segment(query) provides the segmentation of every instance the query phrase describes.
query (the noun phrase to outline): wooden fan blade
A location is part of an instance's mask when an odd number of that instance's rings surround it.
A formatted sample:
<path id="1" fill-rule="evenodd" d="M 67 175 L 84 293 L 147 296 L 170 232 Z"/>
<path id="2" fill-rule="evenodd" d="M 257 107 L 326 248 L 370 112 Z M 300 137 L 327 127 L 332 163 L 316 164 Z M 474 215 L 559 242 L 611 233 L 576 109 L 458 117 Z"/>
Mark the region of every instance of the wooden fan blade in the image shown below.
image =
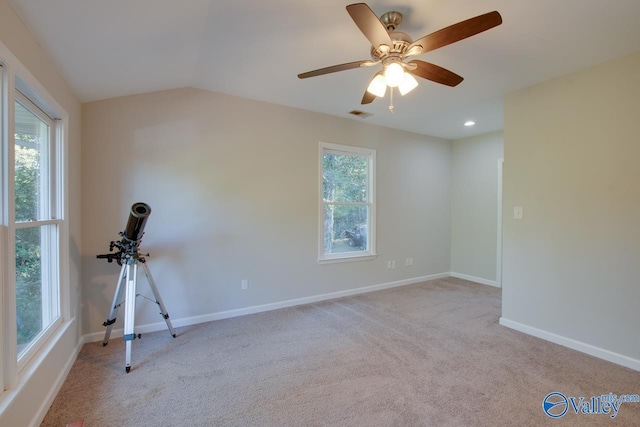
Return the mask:
<path id="1" fill-rule="evenodd" d="M 384 25 L 370 8 L 364 3 L 358 3 L 345 6 L 348 12 L 355 23 L 361 31 L 374 47 L 378 48 L 381 44 L 392 48 L 393 43 Z"/>
<path id="2" fill-rule="evenodd" d="M 431 51 L 464 39 L 492 28 L 502 23 L 501 15 L 496 10 L 458 23 L 442 29 L 421 38 L 412 43 L 407 50 L 411 52 L 411 56 Z"/>
<path id="3" fill-rule="evenodd" d="M 462 77 L 442 67 L 426 62 L 418 60 L 409 61 L 410 64 L 415 64 L 417 67 L 413 70 L 407 70 L 409 73 L 422 78 L 453 87 L 464 81 Z"/>
<path id="4" fill-rule="evenodd" d="M 376 96 L 365 90 L 361 103 L 362 105 L 369 104 L 375 100 Z"/>
<path id="5" fill-rule="evenodd" d="M 368 60 L 361 60 L 363 61 L 358 61 L 336 65 L 298 74 L 298 78 L 302 79 L 317 76 L 337 72 L 371 65 L 375 62 Z"/>

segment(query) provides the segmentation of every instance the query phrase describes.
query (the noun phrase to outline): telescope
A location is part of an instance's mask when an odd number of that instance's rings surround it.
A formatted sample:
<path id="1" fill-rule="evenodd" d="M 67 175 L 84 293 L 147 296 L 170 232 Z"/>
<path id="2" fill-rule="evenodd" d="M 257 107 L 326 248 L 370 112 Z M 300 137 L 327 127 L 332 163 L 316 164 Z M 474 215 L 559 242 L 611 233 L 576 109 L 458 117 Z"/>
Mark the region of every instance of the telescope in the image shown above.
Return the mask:
<path id="1" fill-rule="evenodd" d="M 137 294 L 137 268 L 139 263 L 142 267 L 145 275 L 155 297 L 155 301 L 145 297 L 157 304 L 160 310 L 160 314 L 165 321 L 171 334 L 175 339 L 176 335 L 163 302 L 145 259 L 150 254 L 139 254 L 139 247 L 143 236 L 146 223 L 151 212 L 151 208 L 145 203 L 139 202 L 133 204 L 130 210 L 130 214 L 124 231 L 119 233 L 121 240 L 110 242 L 110 253 L 96 256 L 97 258 L 106 259 L 110 264 L 114 259 L 120 265 L 121 269 L 109 316 L 103 325 L 107 328 L 102 346 L 106 346 L 109 341 L 113 325 L 115 324 L 117 312 L 121 304 L 125 305 L 124 327 L 125 353 L 125 369 L 128 374 L 131 368 L 131 344 L 134 339 L 141 337 L 134 332 L 135 314 L 135 298 L 141 294 Z M 117 247 L 117 252 L 112 251 Z"/>
<path id="2" fill-rule="evenodd" d="M 114 259 L 121 266 L 123 260 L 134 259 L 138 257 L 138 249 L 144 234 L 144 229 L 149 216 L 152 210 L 148 204 L 141 202 L 137 202 L 132 205 L 127 223 L 124 231 L 118 233 L 123 238 L 118 241 L 111 241 L 109 248 L 111 253 L 98 255 L 97 258 L 102 259 L 106 259 L 110 264 Z M 115 247 L 118 251 L 113 253 Z"/>

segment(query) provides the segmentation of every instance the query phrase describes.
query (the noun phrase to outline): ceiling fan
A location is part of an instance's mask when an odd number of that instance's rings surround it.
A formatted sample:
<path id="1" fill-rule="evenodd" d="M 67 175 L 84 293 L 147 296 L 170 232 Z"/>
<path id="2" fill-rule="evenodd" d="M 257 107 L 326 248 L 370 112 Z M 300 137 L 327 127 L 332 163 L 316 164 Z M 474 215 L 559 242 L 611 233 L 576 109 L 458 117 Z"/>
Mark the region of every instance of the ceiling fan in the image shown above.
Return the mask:
<path id="1" fill-rule="evenodd" d="M 416 59 L 408 61 L 404 59 L 437 49 L 490 29 L 502 23 L 502 17 L 496 10 L 452 25 L 413 41 L 408 34 L 395 30 L 402 21 L 402 13 L 394 11 L 386 12 L 379 19 L 366 3 L 357 3 L 346 6 L 347 11 L 360 30 L 371 43 L 371 60 L 364 60 L 331 66 L 299 74 L 298 78 L 302 79 L 362 67 L 367 67 L 382 64 L 382 69 L 375 74 L 364 93 L 361 104 L 369 104 L 377 97 L 384 97 L 387 86 L 391 88 L 391 104 L 389 108 L 393 113 L 393 88 L 398 88 L 399 92 L 403 95 L 414 89 L 418 84 L 414 76 L 422 78 L 453 87 L 463 81 L 462 77 L 437 65 Z"/>

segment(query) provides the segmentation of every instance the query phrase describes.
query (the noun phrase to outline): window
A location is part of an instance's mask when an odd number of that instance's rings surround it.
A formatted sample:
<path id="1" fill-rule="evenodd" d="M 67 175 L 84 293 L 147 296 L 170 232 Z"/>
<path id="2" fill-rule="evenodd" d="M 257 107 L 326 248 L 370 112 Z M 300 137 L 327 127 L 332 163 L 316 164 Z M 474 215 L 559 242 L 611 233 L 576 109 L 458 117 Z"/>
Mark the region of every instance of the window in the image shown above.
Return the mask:
<path id="1" fill-rule="evenodd" d="M 7 233 L 6 196 L 5 175 L 6 167 L 6 151 L 4 142 L 6 138 L 7 119 L 5 98 L 6 78 L 6 73 L 4 63 L 0 57 L 0 322 L 3 326 L 0 330 L 0 345 L 3 349 L 0 353 L 0 396 L 7 388 L 8 378 L 10 375 L 5 376 L 5 370 L 10 367 L 6 362 L 8 352 L 4 344 L 6 333 L 6 327 L 4 326 L 6 322 L 6 307 L 5 302 L 7 298 L 5 288 L 8 281 L 6 248 L 7 246 Z"/>
<path id="2" fill-rule="evenodd" d="M 0 391 L 20 388 L 27 377 L 18 374 L 41 361 L 41 357 L 63 330 L 63 320 L 70 317 L 70 304 L 65 298 L 69 290 L 68 235 L 66 215 L 65 184 L 65 129 L 68 123 L 68 116 L 56 101 L 0 41 L 0 326 Z"/>
<path id="3" fill-rule="evenodd" d="M 58 233 L 60 222 L 56 201 L 56 154 L 55 122 L 20 92 L 16 91 L 14 111 L 14 194 L 15 282 L 17 352 L 19 361 L 60 316 L 59 294 L 58 253 L 59 242 Z"/>
<path id="4" fill-rule="evenodd" d="M 375 150 L 325 143 L 320 143 L 320 192 L 319 261 L 324 262 L 369 258 L 375 256 Z"/>

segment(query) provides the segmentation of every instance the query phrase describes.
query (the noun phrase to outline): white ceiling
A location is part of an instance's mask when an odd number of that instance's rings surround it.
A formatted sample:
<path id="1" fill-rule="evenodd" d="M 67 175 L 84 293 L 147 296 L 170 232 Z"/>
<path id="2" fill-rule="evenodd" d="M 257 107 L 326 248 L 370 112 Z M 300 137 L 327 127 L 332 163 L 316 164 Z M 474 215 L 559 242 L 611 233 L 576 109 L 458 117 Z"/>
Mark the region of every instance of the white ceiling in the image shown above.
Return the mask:
<path id="1" fill-rule="evenodd" d="M 351 1 L 331 0 L 182 0 L 8 0 L 54 61 L 79 99 L 84 102 L 172 88 L 194 87 L 344 117 L 351 117 L 348 112 L 355 109 L 373 113 L 365 122 L 452 139 L 502 129 L 502 97 L 507 93 L 640 50 L 640 0 L 375 0 L 367 3 L 378 16 L 391 9 L 404 13 L 404 21 L 398 29 L 407 33 L 415 39 L 452 24 L 494 10 L 501 12 L 503 24 L 478 35 L 417 57 L 452 70 L 466 79 L 454 89 L 421 79 L 419 87 L 405 97 L 395 96 L 395 115 L 388 111 L 389 95 L 362 107 L 360 101 L 367 84 L 378 68 L 362 68 L 301 80 L 296 74 L 322 67 L 369 58 L 369 43 L 352 21 L 344 7 Z M 475 128 L 465 128 L 462 124 L 469 119 L 477 121 Z"/>

